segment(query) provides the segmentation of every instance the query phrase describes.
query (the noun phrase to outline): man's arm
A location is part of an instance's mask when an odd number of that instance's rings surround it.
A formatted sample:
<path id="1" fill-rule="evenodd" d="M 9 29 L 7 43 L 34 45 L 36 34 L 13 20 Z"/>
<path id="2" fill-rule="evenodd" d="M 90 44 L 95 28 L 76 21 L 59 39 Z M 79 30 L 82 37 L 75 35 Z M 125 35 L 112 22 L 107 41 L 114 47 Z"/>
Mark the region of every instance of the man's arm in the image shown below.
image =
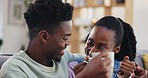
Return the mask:
<path id="1" fill-rule="evenodd" d="M 83 56 L 79 54 L 73 54 L 67 51 L 66 50 L 64 55 L 66 56 L 66 57 L 68 61 L 68 62 L 77 61 L 79 63 L 84 61 L 84 56 Z"/>

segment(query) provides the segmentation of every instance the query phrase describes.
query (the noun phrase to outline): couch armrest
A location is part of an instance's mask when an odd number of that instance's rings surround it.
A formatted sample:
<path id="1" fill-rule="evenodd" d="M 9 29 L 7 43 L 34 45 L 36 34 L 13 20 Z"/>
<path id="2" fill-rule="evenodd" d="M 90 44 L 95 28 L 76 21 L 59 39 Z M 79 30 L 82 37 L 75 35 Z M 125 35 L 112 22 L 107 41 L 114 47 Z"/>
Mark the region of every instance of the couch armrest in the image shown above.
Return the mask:
<path id="1" fill-rule="evenodd" d="M 1 67 L 6 60 L 11 56 L 14 54 L 0 54 L 0 69 Z"/>

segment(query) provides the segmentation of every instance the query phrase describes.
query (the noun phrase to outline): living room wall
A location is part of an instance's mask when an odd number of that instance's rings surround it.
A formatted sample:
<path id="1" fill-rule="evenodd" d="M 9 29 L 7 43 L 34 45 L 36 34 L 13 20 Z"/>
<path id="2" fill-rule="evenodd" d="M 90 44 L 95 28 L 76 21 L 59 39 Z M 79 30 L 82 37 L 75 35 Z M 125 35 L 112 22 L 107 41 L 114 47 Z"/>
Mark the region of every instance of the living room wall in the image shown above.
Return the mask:
<path id="1" fill-rule="evenodd" d="M 18 52 L 21 48 L 22 45 L 27 46 L 28 41 L 28 37 L 27 33 L 28 31 L 26 26 L 24 25 L 26 24 L 21 25 L 9 24 L 8 21 L 8 12 L 9 14 L 8 9 L 9 9 L 8 5 L 9 7 L 8 1 L 10 0 L 0 0 L 0 38 L 4 39 L 3 40 L 3 44 L 0 50 L 1 50 L 0 52 L 3 53 L 11 53 Z M 138 49 L 148 48 L 148 35 L 147 37 L 148 29 L 148 5 L 147 7 L 148 0 L 134 0 L 134 4 L 133 9 L 134 7 L 133 14 L 134 12 L 133 21 L 133 25 L 134 31 L 136 35 L 138 43 L 137 46 Z"/>

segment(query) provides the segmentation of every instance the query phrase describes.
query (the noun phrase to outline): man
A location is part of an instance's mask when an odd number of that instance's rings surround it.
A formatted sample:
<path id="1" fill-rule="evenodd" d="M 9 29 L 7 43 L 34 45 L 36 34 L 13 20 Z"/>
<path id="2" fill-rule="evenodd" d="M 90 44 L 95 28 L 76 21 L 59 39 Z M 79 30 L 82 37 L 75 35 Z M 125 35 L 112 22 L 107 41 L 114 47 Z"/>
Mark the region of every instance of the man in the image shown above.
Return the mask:
<path id="1" fill-rule="evenodd" d="M 28 9 L 24 14 L 24 17 L 28 26 L 30 36 L 30 40 L 27 48 L 25 51 L 21 51 L 10 58 L 8 59 L 2 67 L 1 71 L 0 78 L 68 78 L 68 71 L 67 66 L 68 68 L 68 62 L 78 60 L 84 58 L 82 57 L 77 55 L 73 55 L 64 50 L 69 44 L 69 38 L 71 34 L 72 29 L 71 18 L 72 20 L 73 7 L 67 3 L 63 3 L 59 0 L 36 0 L 35 3 L 30 5 Z M 108 72 L 109 74 L 111 60 L 108 58 L 108 54 L 104 53 L 102 53 L 102 54 L 93 59 L 83 70 L 76 75 L 76 78 L 108 78 Z M 103 57 L 105 57 L 105 60 L 98 60 Z M 100 69 L 100 71 L 93 71 L 96 69 Z"/>

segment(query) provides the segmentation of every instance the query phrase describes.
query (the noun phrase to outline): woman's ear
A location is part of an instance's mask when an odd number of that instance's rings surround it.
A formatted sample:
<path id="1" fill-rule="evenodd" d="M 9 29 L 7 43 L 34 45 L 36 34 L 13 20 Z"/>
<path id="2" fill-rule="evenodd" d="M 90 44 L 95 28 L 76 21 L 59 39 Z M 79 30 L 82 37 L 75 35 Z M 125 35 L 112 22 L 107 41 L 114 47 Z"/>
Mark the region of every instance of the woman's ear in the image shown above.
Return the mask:
<path id="1" fill-rule="evenodd" d="M 121 44 L 117 46 L 114 48 L 114 50 L 115 54 L 119 53 L 121 45 Z"/>
<path id="2" fill-rule="evenodd" d="M 38 37 L 41 42 L 46 44 L 47 42 L 48 44 L 49 34 L 46 30 L 42 30 L 38 33 Z"/>

